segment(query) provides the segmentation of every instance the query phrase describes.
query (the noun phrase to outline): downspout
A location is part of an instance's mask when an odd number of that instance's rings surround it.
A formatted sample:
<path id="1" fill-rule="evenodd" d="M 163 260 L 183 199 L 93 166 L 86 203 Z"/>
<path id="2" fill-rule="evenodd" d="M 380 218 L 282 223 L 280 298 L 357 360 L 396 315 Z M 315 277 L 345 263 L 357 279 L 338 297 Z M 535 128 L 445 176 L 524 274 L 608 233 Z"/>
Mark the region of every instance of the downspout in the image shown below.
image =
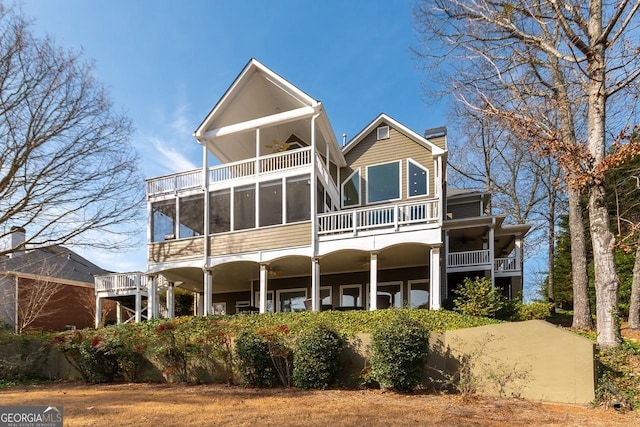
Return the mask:
<path id="1" fill-rule="evenodd" d="M 15 286 L 14 307 L 15 305 L 14 311 L 14 329 L 16 333 L 19 333 L 18 320 L 19 298 L 19 278 L 16 274 L 15 277 Z"/>

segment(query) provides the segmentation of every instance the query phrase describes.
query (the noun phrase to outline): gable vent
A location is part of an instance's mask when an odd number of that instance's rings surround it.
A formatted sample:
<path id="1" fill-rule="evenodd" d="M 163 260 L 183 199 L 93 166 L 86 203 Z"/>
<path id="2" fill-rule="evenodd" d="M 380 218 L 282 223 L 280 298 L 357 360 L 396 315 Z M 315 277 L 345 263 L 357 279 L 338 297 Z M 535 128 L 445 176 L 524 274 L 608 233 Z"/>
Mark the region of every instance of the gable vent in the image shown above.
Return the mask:
<path id="1" fill-rule="evenodd" d="M 377 128 L 377 140 L 389 139 L 390 137 L 390 133 L 389 126 L 381 126 Z"/>

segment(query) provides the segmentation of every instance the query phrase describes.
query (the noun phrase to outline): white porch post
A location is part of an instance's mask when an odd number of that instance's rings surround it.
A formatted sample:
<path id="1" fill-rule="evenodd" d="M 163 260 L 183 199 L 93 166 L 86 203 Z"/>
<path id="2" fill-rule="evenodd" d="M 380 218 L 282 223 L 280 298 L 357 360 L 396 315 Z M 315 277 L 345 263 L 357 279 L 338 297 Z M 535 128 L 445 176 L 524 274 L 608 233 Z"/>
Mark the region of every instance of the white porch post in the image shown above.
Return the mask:
<path id="1" fill-rule="evenodd" d="M 122 305 L 120 302 L 116 302 L 116 320 L 117 324 L 122 324 Z"/>
<path id="2" fill-rule="evenodd" d="M 320 273 L 319 258 L 312 258 L 312 269 L 311 273 L 312 279 L 312 311 L 320 311 Z"/>
<path id="3" fill-rule="evenodd" d="M 196 301 L 195 310 L 195 315 L 198 316 L 202 316 L 204 312 L 204 294 L 202 293 L 196 293 L 195 303 Z"/>
<path id="4" fill-rule="evenodd" d="M 260 271 L 259 275 L 260 281 L 260 294 L 259 309 L 259 313 L 267 313 L 267 277 L 268 273 L 267 268 L 267 264 L 260 264 Z M 274 303 L 275 305 L 275 300 Z"/>
<path id="5" fill-rule="evenodd" d="M 210 270 L 204 269 L 204 296 L 203 301 L 204 305 L 202 315 L 207 316 L 213 314 L 212 311 L 212 276 Z"/>
<path id="6" fill-rule="evenodd" d="M 495 247 L 495 236 L 494 225 L 493 223 L 489 230 L 488 245 L 489 253 L 489 257 L 491 277 L 491 281 L 492 287 L 495 287 L 495 253 L 494 255 Z"/>
<path id="7" fill-rule="evenodd" d="M 100 327 L 101 323 L 102 309 L 102 299 L 100 296 L 96 296 L 96 302 L 95 323 L 95 327 L 96 329 Z"/>
<path id="8" fill-rule="evenodd" d="M 370 296 L 369 294 L 370 300 L 369 309 L 372 311 L 377 309 L 377 252 L 371 252 L 370 257 Z"/>
<path id="9" fill-rule="evenodd" d="M 430 251 L 430 300 L 431 298 L 430 305 L 431 309 L 437 310 L 441 308 L 441 303 L 442 299 L 441 295 L 440 264 L 440 247 L 432 247 Z"/>
<path id="10" fill-rule="evenodd" d="M 167 310 L 167 314 L 168 318 L 174 318 L 175 316 L 175 301 L 174 284 L 173 282 L 169 282 L 168 287 L 166 292 Z"/>
<path id="11" fill-rule="evenodd" d="M 149 283 L 147 309 L 147 319 L 153 319 L 158 317 L 158 306 L 157 283 L 157 276 L 151 276 Z"/>
<path id="12" fill-rule="evenodd" d="M 523 244 L 522 236 L 517 236 L 515 242 L 515 258 L 516 268 L 521 272 L 521 276 L 522 276 L 523 270 L 523 253 L 522 255 L 523 248 Z"/>
<path id="13" fill-rule="evenodd" d="M 135 322 L 139 324 L 142 320 L 142 296 L 139 288 L 136 292 L 135 297 Z"/>

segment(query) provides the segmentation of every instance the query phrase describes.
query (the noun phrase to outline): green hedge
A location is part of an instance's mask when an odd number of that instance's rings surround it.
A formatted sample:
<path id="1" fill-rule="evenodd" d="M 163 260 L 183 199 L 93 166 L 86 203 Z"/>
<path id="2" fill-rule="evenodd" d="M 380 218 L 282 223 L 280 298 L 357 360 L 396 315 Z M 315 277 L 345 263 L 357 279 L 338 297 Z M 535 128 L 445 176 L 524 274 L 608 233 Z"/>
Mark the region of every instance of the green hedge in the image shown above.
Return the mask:
<path id="1" fill-rule="evenodd" d="M 293 380 L 295 386 L 304 389 L 324 389 L 335 383 L 340 366 L 341 357 L 345 342 L 339 334 L 330 328 L 323 325 L 313 325 L 307 330 L 302 332 L 295 340 Z"/>

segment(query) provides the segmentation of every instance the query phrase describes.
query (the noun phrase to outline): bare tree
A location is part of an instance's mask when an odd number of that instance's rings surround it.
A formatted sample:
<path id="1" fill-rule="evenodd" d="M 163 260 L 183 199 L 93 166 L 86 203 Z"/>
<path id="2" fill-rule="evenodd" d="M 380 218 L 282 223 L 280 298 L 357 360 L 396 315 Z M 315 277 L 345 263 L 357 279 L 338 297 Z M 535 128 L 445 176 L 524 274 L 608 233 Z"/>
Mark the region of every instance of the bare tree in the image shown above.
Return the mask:
<path id="1" fill-rule="evenodd" d="M 48 38 L 40 39 L 34 36 L 27 21 L 15 9 L 0 6 L 0 240 L 10 232 L 11 225 L 29 229 L 29 235 L 24 243 L 14 248 L 0 248 L 0 255 L 28 247 L 35 248 L 64 243 L 107 248 L 121 247 L 126 243 L 130 244 L 136 222 L 142 214 L 143 182 L 138 172 L 138 159 L 130 143 L 132 124 L 126 116 L 115 112 L 105 88 L 93 77 L 93 65 L 83 60 L 80 53 L 65 50 Z"/>
<path id="2" fill-rule="evenodd" d="M 539 118 L 522 109 L 531 100 L 553 94 L 549 98 L 562 126 L 573 124 L 573 128 L 547 128 L 547 138 L 541 138 L 538 146 L 555 155 L 565 170 L 568 183 L 577 189 L 584 189 L 589 198 L 588 208 L 594 257 L 596 292 L 598 342 L 602 348 L 617 346 L 621 339 L 616 322 L 618 281 L 613 254 L 614 239 L 609 227 L 609 218 L 604 183 L 604 173 L 609 163 L 605 157 L 607 101 L 634 88 L 632 84 L 640 75 L 640 58 L 637 54 L 639 46 L 637 34 L 639 1 L 623 0 L 606 4 L 601 0 L 559 2 L 552 0 L 497 2 L 482 0 L 471 2 L 460 0 L 427 1 L 417 9 L 417 19 L 435 40 L 448 49 L 449 56 L 462 53 L 461 59 L 468 67 L 462 70 L 455 68 L 454 83 L 468 90 L 473 89 L 485 96 L 484 100 L 495 114 L 511 119 L 514 126 L 531 135 L 541 134 Z M 579 118 L 579 106 L 584 107 L 586 132 L 573 145 L 566 138 L 579 129 L 575 121 L 567 122 L 567 118 Z M 492 74 L 472 75 L 475 61 L 491 65 Z M 512 98 L 506 99 L 493 97 L 498 87 L 502 95 L 504 87 L 512 90 Z M 563 93 L 575 93 L 568 105 L 563 105 Z M 443 49 L 435 48 L 434 52 L 443 53 Z"/>

